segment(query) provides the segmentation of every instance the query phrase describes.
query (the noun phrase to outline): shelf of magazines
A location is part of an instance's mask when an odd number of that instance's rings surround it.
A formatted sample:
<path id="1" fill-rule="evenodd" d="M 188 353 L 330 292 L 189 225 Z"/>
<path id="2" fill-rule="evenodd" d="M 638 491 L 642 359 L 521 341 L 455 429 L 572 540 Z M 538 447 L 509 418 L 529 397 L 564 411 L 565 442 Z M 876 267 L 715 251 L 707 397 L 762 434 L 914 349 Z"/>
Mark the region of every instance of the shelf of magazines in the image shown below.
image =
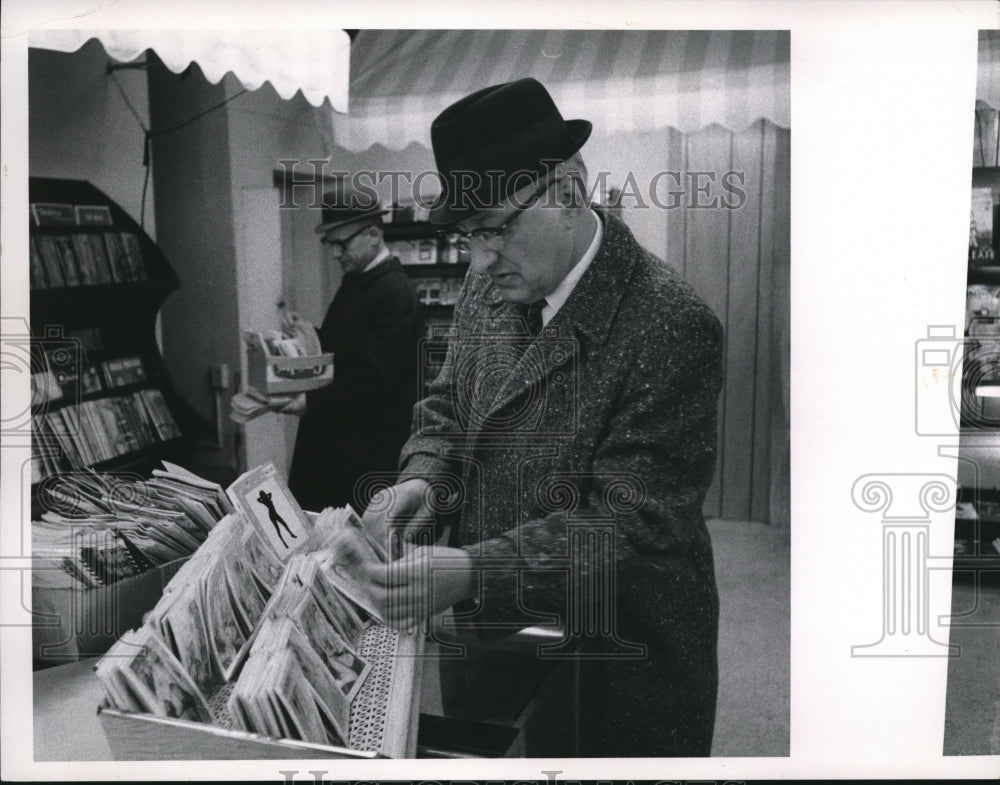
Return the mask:
<path id="1" fill-rule="evenodd" d="M 963 489 L 960 494 L 955 513 L 955 533 L 953 566 L 956 578 L 970 577 L 977 574 L 984 580 L 1000 580 L 1000 500 L 992 489 L 969 492 Z M 961 570 L 972 570 L 966 576 L 961 575 Z"/>
<path id="2" fill-rule="evenodd" d="M 157 386 L 130 386 L 105 396 L 67 402 L 53 407 L 43 404 L 34 407 L 32 417 L 32 446 L 31 481 L 34 485 L 49 477 L 90 468 L 104 471 L 128 468 L 175 452 L 178 447 L 191 441 L 180 429 L 168 405 L 163 391 Z"/>
<path id="3" fill-rule="evenodd" d="M 414 757 L 424 637 L 418 633 L 402 634 L 388 628 L 360 570 L 387 562 L 382 546 L 369 538 L 350 507 L 304 513 L 273 466 L 267 464 L 243 475 L 226 490 L 235 511 L 222 519 L 165 588 L 163 596 L 138 629 L 125 632 L 95 669 L 106 693 L 98 714 L 114 757 L 119 760 Z"/>
<path id="4" fill-rule="evenodd" d="M 79 180 L 33 177 L 29 181 L 30 232 L 32 439 L 31 479 L 33 504 L 39 497 L 35 490 L 44 479 L 89 468 L 102 470 L 151 469 L 159 458 L 175 459 L 207 429 L 207 424 L 174 392 L 156 342 L 155 323 L 161 304 L 180 282 L 161 250 L 136 220 L 92 183 Z"/>
<path id="5" fill-rule="evenodd" d="M 1000 225 L 1000 168 L 992 167 L 978 167 L 973 169 L 971 199 L 968 268 L 968 285 L 995 287 L 1000 281 L 1000 237 L 997 230 Z"/>
<path id="6" fill-rule="evenodd" d="M 31 177 L 29 181 L 29 282 L 33 292 L 77 291 L 85 294 L 123 286 L 125 292 L 159 289 L 172 290 L 178 286 L 178 280 L 156 245 L 140 225 L 117 204 L 90 182 L 79 180 Z"/>

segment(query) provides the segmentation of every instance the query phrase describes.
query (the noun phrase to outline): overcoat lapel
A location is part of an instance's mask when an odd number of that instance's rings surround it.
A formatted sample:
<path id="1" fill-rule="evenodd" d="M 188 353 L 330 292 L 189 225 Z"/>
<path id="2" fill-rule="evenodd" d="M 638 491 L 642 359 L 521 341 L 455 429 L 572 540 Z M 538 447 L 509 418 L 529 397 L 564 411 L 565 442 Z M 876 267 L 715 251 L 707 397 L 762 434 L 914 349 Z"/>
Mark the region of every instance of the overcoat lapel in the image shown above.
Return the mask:
<path id="1" fill-rule="evenodd" d="M 504 334 L 511 346 L 527 347 L 508 375 L 493 380 L 495 388 L 486 420 L 496 420 L 502 408 L 516 404 L 522 396 L 537 395 L 539 385 L 550 384 L 558 373 L 570 363 L 578 363 L 580 354 L 580 336 L 601 345 L 606 341 L 641 250 L 630 237 L 623 235 L 613 221 L 604 221 L 605 236 L 594 260 L 567 300 L 538 337 L 532 340 L 527 336 L 526 327 L 520 317 L 520 306 L 502 301 L 496 287 L 490 285 L 486 292 L 487 323 L 485 333 Z M 510 324 L 518 325 L 518 336 L 511 335 Z"/>

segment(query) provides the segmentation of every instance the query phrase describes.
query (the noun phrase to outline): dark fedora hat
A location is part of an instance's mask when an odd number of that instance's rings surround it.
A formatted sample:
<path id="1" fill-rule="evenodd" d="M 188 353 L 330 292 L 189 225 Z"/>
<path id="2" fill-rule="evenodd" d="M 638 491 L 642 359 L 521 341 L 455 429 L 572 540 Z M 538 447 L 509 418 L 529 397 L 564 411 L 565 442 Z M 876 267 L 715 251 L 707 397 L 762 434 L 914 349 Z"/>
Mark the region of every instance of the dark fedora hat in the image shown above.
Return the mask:
<path id="1" fill-rule="evenodd" d="M 431 138 L 437 169 L 442 179 L 443 192 L 429 215 L 432 223 L 447 224 L 499 203 L 546 172 L 555 162 L 564 161 L 580 149 L 591 133 L 592 124 L 585 120 L 564 120 L 545 87 L 532 77 L 481 89 L 449 106 L 431 124 Z"/>
<path id="2" fill-rule="evenodd" d="M 316 233 L 323 233 L 337 227 L 381 216 L 389 212 L 390 208 L 383 208 L 374 192 L 368 192 L 355 190 L 349 186 L 343 187 L 323 194 L 321 222 L 316 229 Z"/>

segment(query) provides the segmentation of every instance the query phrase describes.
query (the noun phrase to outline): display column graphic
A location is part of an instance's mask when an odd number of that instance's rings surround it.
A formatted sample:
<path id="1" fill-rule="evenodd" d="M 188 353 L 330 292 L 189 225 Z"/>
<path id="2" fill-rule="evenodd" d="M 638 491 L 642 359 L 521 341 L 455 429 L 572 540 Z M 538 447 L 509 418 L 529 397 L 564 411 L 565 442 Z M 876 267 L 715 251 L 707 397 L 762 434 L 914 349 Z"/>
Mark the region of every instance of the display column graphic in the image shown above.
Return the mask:
<path id="1" fill-rule="evenodd" d="M 582 496 L 577 487 L 590 477 L 582 474 L 570 475 L 555 474 L 549 476 L 537 490 L 544 506 L 550 510 L 559 509 L 567 514 L 568 564 L 568 584 L 565 623 L 565 638 L 558 643 L 540 646 L 538 652 L 539 658 L 608 659 L 643 659 L 646 655 L 646 646 L 621 639 L 617 628 L 616 575 L 616 533 L 618 514 L 635 513 L 645 500 L 645 488 L 640 478 L 625 474 L 599 478 L 606 481 L 600 513 L 588 509 L 586 516 L 576 514 Z"/>
<path id="2" fill-rule="evenodd" d="M 559 657 L 611 659 L 643 659 L 646 655 L 645 646 L 624 641 L 619 636 L 616 628 L 615 575 L 615 521 L 586 521 L 569 521 L 568 527 L 570 556 L 565 639 L 557 644 L 540 646 L 539 657 Z"/>
<path id="3" fill-rule="evenodd" d="M 934 640 L 930 631 L 929 580 L 932 559 L 929 553 L 931 514 L 953 512 L 957 494 L 954 480 L 943 474 L 870 474 L 861 476 L 854 484 L 852 494 L 855 505 L 867 512 L 880 512 L 882 516 L 882 637 L 874 643 L 852 646 L 852 657 L 938 657 L 958 655 L 958 647 Z"/>

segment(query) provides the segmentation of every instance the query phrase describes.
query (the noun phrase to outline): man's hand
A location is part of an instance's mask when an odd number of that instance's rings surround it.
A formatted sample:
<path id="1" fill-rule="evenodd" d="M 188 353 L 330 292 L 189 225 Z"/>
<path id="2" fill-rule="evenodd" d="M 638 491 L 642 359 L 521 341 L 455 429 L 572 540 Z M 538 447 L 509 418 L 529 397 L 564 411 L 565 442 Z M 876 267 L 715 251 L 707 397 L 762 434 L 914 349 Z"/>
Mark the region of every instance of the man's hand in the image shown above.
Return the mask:
<path id="1" fill-rule="evenodd" d="M 378 602 L 384 610 L 387 626 L 402 631 L 411 631 L 460 601 L 473 597 L 476 591 L 470 555 L 461 549 L 438 546 L 417 547 L 397 561 L 378 565 L 367 562 L 360 569 L 372 586 Z"/>
<path id="2" fill-rule="evenodd" d="M 420 528 L 434 521 L 427 501 L 428 481 L 418 478 L 412 478 L 382 491 L 372 498 L 362 518 L 362 524 L 372 537 L 382 545 L 391 558 L 397 558 L 412 545 L 415 533 Z M 391 531 L 396 535 L 390 539 Z"/>
<path id="3" fill-rule="evenodd" d="M 296 311 L 287 311 L 282 315 L 281 327 L 284 332 L 291 333 L 297 333 L 301 324 L 306 321 Z"/>

